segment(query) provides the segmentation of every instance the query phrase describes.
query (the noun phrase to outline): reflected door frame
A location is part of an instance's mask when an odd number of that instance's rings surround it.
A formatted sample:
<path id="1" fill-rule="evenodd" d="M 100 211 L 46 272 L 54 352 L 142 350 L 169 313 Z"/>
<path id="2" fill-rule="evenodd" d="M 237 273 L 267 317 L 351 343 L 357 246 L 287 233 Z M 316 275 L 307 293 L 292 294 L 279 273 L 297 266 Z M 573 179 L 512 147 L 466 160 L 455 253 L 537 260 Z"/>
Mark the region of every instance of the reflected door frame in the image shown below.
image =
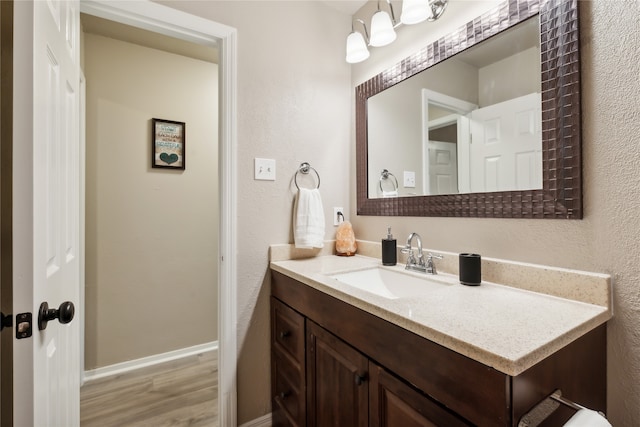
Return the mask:
<path id="1" fill-rule="evenodd" d="M 457 116 L 457 131 L 458 139 L 457 143 L 458 183 L 458 193 L 468 193 L 470 190 L 470 176 L 469 172 L 470 158 L 469 152 L 470 136 L 469 120 L 466 116 L 472 111 L 479 107 L 475 104 L 428 89 L 422 89 L 421 93 L 422 101 L 422 154 L 423 176 L 423 189 L 429 189 L 429 130 L 431 126 L 439 124 L 439 120 L 430 120 L 429 115 L 429 105 L 433 105 L 450 111 Z M 460 167 L 460 165 L 467 165 L 467 167 Z"/>

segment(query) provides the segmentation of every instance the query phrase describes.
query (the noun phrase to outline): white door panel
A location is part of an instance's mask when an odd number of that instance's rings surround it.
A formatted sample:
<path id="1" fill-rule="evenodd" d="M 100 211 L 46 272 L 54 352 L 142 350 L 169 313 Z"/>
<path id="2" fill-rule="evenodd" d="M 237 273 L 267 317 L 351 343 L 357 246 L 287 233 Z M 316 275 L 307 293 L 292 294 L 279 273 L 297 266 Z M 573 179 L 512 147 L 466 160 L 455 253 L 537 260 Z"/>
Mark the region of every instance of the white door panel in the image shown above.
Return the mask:
<path id="1" fill-rule="evenodd" d="M 32 101 L 22 105 L 26 121 L 17 126 L 15 144 L 22 144 L 14 168 L 24 169 L 14 180 L 15 192 L 20 191 L 23 203 L 14 203 L 14 215 L 23 225 L 15 239 L 24 239 L 19 245 L 16 274 L 22 281 L 26 276 L 29 283 L 14 290 L 15 301 L 21 306 L 18 310 L 31 311 L 33 315 L 33 335 L 27 346 L 27 338 L 14 348 L 14 360 L 19 372 L 33 371 L 31 385 L 15 380 L 14 401 L 18 401 L 14 415 L 15 425 L 54 426 L 79 426 L 79 323 L 76 319 L 67 325 L 52 319 L 41 332 L 38 328 L 38 310 L 42 302 L 47 302 L 50 309 L 57 309 L 63 301 L 70 301 L 78 308 L 80 259 L 79 242 L 79 91 L 79 5 L 77 1 L 48 1 L 16 2 L 16 26 L 21 26 L 21 35 L 32 34 L 33 49 L 19 57 L 20 66 L 32 71 L 16 84 L 16 95 Z M 32 307 L 24 307 L 28 301 Z"/>
<path id="2" fill-rule="evenodd" d="M 540 95 L 536 93 L 475 110 L 471 113 L 470 176 L 471 192 L 526 190 L 542 188 L 542 162 L 541 139 Z"/>
<path id="3" fill-rule="evenodd" d="M 502 160 L 500 156 L 493 156 L 491 157 L 485 157 L 484 162 L 484 174 L 483 178 L 484 191 L 490 192 L 494 191 L 498 191 L 499 185 L 499 173 L 501 166 L 501 160 Z"/>
<path id="4" fill-rule="evenodd" d="M 428 170 L 426 174 L 429 179 L 429 183 L 428 187 L 430 195 L 445 194 L 454 194 L 458 193 L 458 189 L 457 180 L 458 176 L 457 157 L 457 148 L 455 143 L 436 141 L 429 141 L 429 153 Z"/>

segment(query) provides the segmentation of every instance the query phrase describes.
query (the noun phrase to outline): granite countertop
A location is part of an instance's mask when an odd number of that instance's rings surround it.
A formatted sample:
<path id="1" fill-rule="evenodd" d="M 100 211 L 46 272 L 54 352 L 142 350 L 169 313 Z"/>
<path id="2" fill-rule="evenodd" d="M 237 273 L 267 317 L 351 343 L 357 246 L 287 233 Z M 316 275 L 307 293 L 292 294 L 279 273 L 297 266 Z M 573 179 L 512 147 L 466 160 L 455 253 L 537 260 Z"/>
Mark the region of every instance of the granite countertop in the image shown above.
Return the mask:
<path id="1" fill-rule="evenodd" d="M 424 278 L 424 273 L 405 272 L 404 265 L 383 267 L 379 259 L 366 256 L 341 257 L 333 255 L 322 255 L 304 259 L 272 261 L 270 267 L 307 285 L 379 317 L 506 374 L 515 376 L 612 318 L 610 298 L 605 298 L 600 304 L 551 295 L 545 290 L 565 286 L 582 287 L 582 290 L 566 289 L 568 295 L 593 294 L 596 286 L 596 294 L 605 295 L 610 292 L 610 278 L 606 275 L 576 272 L 576 278 L 550 285 L 549 280 L 558 276 L 544 272 L 558 273 L 547 267 L 526 265 L 522 268 L 540 267 L 540 291 L 534 291 L 537 285 L 528 283 L 527 289 L 483 281 L 480 286 L 467 286 L 459 284 L 457 274 L 442 273 L 426 278 L 442 282 L 442 288 L 409 298 L 390 299 L 350 286 L 330 277 L 334 274 L 378 266 Z M 572 270 L 562 270 L 561 274 L 571 276 Z M 521 276 L 531 277 L 531 269 Z M 581 286 L 581 278 L 586 285 Z"/>

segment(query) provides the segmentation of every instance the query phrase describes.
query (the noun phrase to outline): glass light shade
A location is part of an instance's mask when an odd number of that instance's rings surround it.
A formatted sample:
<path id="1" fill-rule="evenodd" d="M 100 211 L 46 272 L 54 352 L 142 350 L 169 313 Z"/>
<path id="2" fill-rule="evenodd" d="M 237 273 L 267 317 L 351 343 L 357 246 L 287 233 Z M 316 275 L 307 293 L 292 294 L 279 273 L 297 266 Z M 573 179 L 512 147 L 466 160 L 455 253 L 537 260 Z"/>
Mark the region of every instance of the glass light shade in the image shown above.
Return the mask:
<path id="1" fill-rule="evenodd" d="M 363 36 L 361 33 L 355 31 L 350 33 L 347 39 L 346 48 L 346 61 L 349 63 L 356 63 L 361 62 L 367 59 L 370 54 Z"/>
<path id="2" fill-rule="evenodd" d="M 401 22 L 406 25 L 410 25 L 415 24 L 422 22 L 431 17 L 432 13 L 429 4 L 429 0 L 404 0 L 402 5 Z"/>
<path id="3" fill-rule="evenodd" d="M 384 11 L 378 11 L 373 15 L 371 23 L 371 30 L 370 45 L 377 47 L 388 45 L 396 39 L 396 33 L 393 27 L 393 24 L 388 13 Z"/>

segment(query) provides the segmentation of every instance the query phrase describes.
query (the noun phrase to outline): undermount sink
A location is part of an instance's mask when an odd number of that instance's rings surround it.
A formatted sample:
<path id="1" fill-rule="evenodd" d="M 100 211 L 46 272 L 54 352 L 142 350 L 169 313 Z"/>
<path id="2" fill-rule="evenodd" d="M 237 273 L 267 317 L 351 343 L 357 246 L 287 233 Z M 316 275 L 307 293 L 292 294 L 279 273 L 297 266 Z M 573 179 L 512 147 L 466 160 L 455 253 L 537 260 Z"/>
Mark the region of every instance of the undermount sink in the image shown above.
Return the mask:
<path id="1" fill-rule="evenodd" d="M 389 299 L 394 299 L 418 296 L 428 294 L 434 291 L 440 290 L 454 284 L 454 282 L 448 283 L 443 280 L 434 280 L 434 276 L 419 276 L 415 273 L 404 272 L 377 266 L 366 269 L 335 274 L 328 276 L 338 281 L 345 284 L 371 293 Z"/>

